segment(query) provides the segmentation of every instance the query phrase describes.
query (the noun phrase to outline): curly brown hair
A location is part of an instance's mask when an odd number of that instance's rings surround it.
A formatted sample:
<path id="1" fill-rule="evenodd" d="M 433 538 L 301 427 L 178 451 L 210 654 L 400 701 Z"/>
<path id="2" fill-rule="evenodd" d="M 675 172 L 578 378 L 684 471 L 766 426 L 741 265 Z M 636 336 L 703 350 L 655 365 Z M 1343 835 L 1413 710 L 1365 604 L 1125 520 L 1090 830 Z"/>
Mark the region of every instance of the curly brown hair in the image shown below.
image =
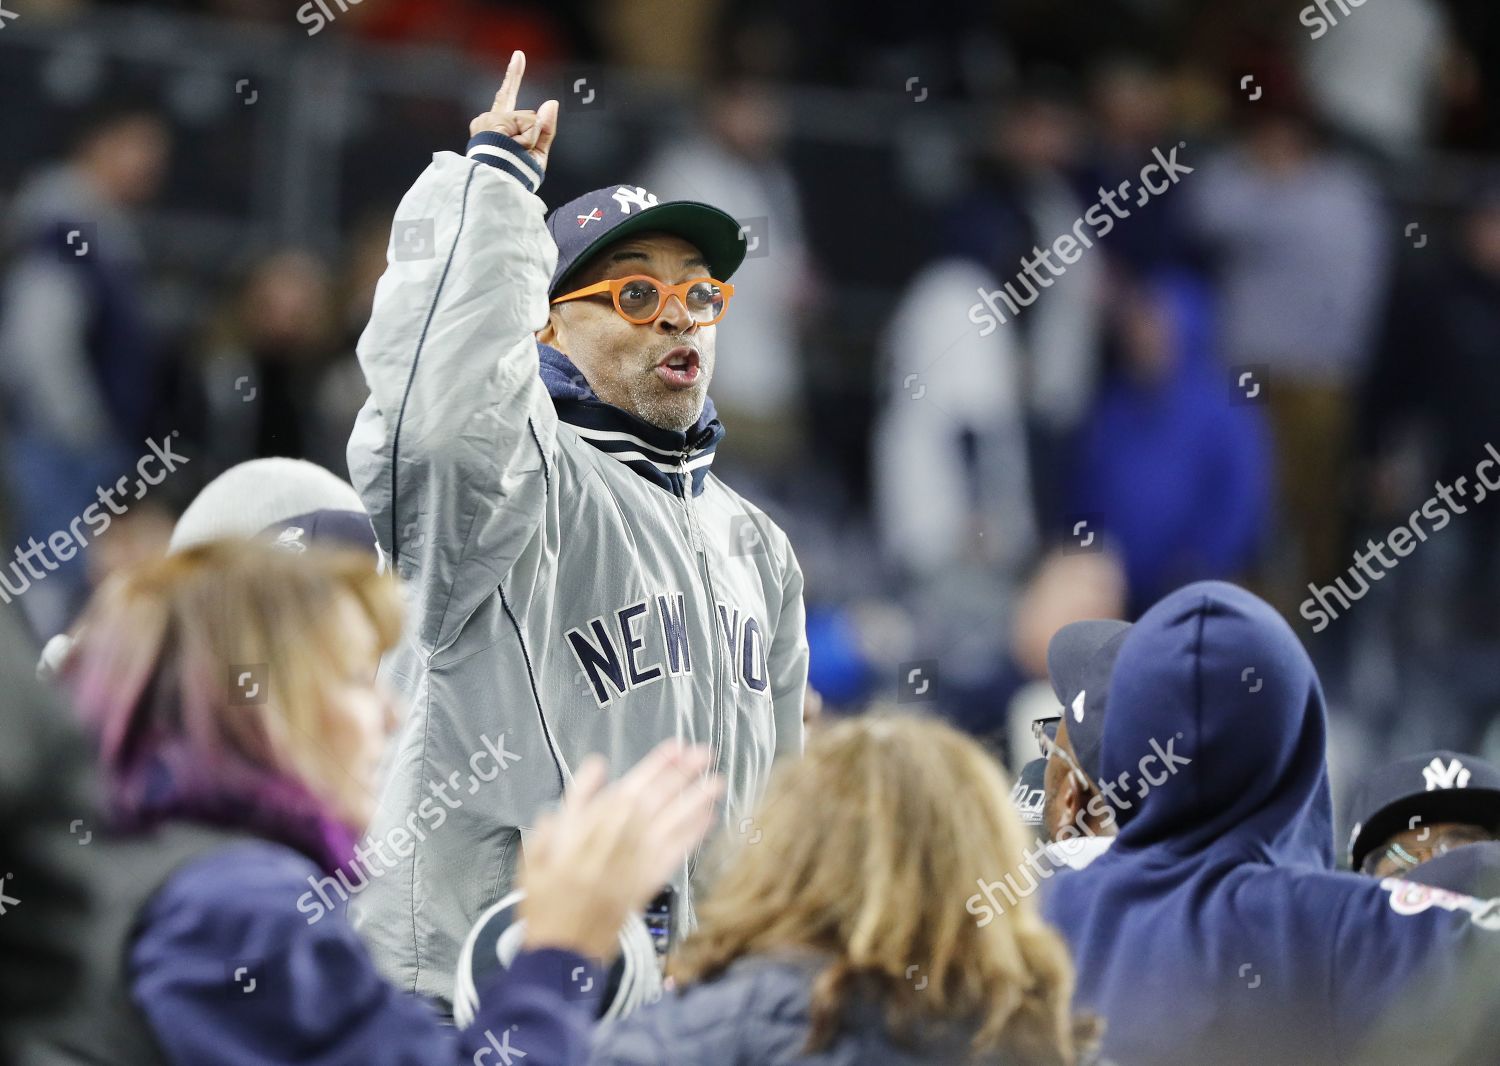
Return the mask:
<path id="1" fill-rule="evenodd" d="M 1097 1034 L 1094 1022 L 1072 1017 L 1073 967 L 1064 943 L 1029 897 L 983 925 L 965 907 L 976 885 L 1020 868 L 1029 837 L 1013 807 L 1005 772 L 975 741 L 946 725 L 913 717 L 871 716 L 835 724 L 814 734 L 803 758 L 780 766 L 755 821 L 760 838 L 731 855 L 700 913 L 700 927 L 673 961 L 673 974 L 682 983 L 712 979 L 736 960 L 749 955 L 816 952 L 832 958 L 813 981 L 810 1053 L 834 1041 L 847 1000 L 857 992 L 877 997 L 893 1036 L 910 1035 L 919 1023 L 951 1021 L 973 1027 L 975 1055 L 1009 1053 L 1029 1063 L 1070 1064 Z M 910 977 L 916 966 L 926 984 Z"/>

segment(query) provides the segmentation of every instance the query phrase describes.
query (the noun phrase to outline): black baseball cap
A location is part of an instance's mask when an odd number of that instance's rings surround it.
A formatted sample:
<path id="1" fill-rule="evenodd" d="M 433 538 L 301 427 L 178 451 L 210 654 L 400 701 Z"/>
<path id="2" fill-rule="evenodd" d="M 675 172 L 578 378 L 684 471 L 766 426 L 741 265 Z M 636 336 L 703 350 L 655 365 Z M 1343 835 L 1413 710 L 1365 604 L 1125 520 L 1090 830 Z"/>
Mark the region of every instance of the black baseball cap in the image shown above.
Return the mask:
<path id="1" fill-rule="evenodd" d="M 1430 824 L 1449 822 L 1480 826 L 1492 831 L 1500 829 L 1500 769 L 1477 757 L 1446 750 L 1435 750 L 1398 760 L 1374 772 L 1359 790 L 1353 809 L 1357 820 L 1348 843 L 1350 868 L 1358 871 L 1367 855 L 1398 833 L 1412 826 L 1414 817 Z"/>
<path id="2" fill-rule="evenodd" d="M 1054 692 L 1061 703 L 1071 745 L 1081 768 L 1094 783 L 1099 780 L 1104 717 L 1111 675 L 1122 644 L 1131 627 L 1129 623 L 1116 620 L 1083 620 L 1063 626 L 1050 639 L 1047 651 L 1048 673 Z"/>
<path id="3" fill-rule="evenodd" d="M 615 185 L 591 191 L 551 211 L 546 223 L 559 252 L 549 291 L 552 298 L 566 291 L 565 285 L 584 266 L 592 254 L 608 244 L 641 232 L 661 232 L 679 236 L 695 246 L 702 253 L 712 277 L 726 282 L 744 260 L 747 250 L 744 228 L 730 214 L 710 205 L 694 201 L 662 201 L 641 186 Z"/>

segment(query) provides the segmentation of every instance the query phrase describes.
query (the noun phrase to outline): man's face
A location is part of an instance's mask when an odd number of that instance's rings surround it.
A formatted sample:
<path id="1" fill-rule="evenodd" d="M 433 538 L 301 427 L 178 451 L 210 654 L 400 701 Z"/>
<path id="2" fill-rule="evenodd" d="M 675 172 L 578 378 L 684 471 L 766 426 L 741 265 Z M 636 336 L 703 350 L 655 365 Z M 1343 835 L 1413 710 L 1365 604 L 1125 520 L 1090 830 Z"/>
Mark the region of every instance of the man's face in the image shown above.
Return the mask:
<path id="1" fill-rule="evenodd" d="M 668 296 L 662 314 L 651 324 L 636 325 L 619 316 L 608 293 L 552 305 L 548 324 L 537 337 L 560 350 L 572 360 L 601 399 L 659 427 L 677 431 L 689 429 L 701 416 L 714 366 L 716 327 L 695 323 L 678 297 Z M 700 252 L 686 240 L 668 234 L 648 233 L 625 238 L 598 251 L 566 288 L 570 292 L 602 281 L 645 274 L 669 285 L 708 276 L 709 270 Z"/>
<path id="2" fill-rule="evenodd" d="M 96 133 L 84 149 L 84 162 L 111 200 L 128 207 L 146 202 L 154 196 L 164 178 L 170 151 L 170 135 L 166 126 L 154 117 L 142 115 L 129 117 Z"/>
<path id="3" fill-rule="evenodd" d="M 1064 827 L 1072 823 L 1080 834 L 1085 821 L 1080 815 L 1088 801 L 1089 795 L 1070 765 L 1069 758 L 1076 764 L 1076 757 L 1066 731 L 1066 715 L 1058 723 L 1056 737 L 1048 754 L 1044 775 L 1044 799 L 1043 824 L 1048 839 L 1056 841 Z"/>
<path id="4" fill-rule="evenodd" d="M 1480 826 L 1449 822 L 1416 825 L 1395 835 L 1366 855 L 1361 870 L 1368 875 L 1378 878 L 1408 876 L 1415 867 L 1455 847 L 1494 840 L 1496 836 Z"/>

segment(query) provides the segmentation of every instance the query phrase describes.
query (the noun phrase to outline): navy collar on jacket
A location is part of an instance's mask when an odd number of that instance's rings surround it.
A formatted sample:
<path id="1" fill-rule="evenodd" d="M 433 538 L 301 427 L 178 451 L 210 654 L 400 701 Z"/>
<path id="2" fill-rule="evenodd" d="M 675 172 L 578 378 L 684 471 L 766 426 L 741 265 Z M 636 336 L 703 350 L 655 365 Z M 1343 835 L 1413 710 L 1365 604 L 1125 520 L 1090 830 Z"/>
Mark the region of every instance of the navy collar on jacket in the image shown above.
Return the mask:
<path id="1" fill-rule="evenodd" d="M 683 495 L 683 470 L 689 474 L 694 497 L 702 493 L 717 445 L 725 431 L 709 398 L 697 422 L 685 432 L 662 429 L 600 399 L 574 364 L 559 350 L 538 342 L 541 378 L 553 400 L 559 419 L 573 427 L 588 444 L 608 453 L 651 482 L 677 495 Z"/>

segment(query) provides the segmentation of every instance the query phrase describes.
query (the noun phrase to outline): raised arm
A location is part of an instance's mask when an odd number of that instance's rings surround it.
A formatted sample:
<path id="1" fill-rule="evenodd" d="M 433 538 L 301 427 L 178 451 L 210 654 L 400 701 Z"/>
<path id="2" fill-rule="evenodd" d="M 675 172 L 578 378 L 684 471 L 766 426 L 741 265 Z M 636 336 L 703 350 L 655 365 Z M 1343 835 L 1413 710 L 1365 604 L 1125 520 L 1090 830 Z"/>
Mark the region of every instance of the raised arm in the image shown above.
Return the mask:
<path id="1" fill-rule="evenodd" d="M 371 513 L 381 546 L 415 591 L 419 638 L 427 649 L 442 648 L 483 598 L 494 590 L 539 524 L 551 485 L 555 414 L 539 375 L 534 332 L 547 321 L 547 288 L 557 252 L 544 223 L 545 206 L 536 195 L 557 125 L 557 102 L 549 101 L 535 112 L 516 109 L 525 56 L 516 52 L 491 110 L 473 119 L 467 156 L 441 151 L 400 202 L 388 248 L 388 267 L 378 284 L 371 319 L 356 349 L 371 394 L 357 421 L 348 449 L 351 476 Z"/>

